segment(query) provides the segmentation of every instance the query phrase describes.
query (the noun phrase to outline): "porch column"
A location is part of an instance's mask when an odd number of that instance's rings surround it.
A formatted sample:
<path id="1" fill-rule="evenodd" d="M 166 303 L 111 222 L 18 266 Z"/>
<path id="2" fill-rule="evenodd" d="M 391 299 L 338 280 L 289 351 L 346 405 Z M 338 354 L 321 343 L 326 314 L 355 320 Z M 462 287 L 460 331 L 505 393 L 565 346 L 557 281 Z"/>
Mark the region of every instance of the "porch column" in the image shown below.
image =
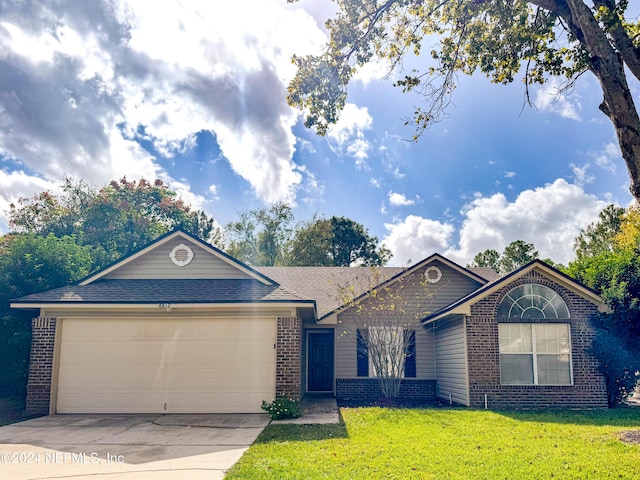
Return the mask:
<path id="1" fill-rule="evenodd" d="M 276 377 L 276 396 L 285 395 L 294 399 L 300 399 L 302 394 L 301 369 L 302 361 L 301 357 L 302 353 L 302 320 L 298 317 L 278 317 L 277 322 Z"/>
<path id="2" fill-rule="evenodd" d="M 49 415 L 52 378 L 55 335 L 57 319 L 54 317 L 37 317 L 32 319 L 32 335 L 25 412 L 28 414 L 38 414 Z"/>

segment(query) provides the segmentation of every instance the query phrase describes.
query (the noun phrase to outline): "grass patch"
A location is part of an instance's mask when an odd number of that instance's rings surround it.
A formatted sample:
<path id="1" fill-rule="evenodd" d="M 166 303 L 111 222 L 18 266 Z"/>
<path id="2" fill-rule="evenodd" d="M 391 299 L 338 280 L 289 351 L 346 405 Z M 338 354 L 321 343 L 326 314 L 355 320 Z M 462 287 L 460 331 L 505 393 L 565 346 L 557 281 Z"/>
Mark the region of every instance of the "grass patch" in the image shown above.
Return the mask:
<path id="1" fill-rule="evenodd" d="M 640 445 L 621 442 L 620 435 L 625 431 L 640 429 L 640 408 L 626 408 L 603 411 L 517 412 L 495 412 L 461 409 L 419 409 L 341 408 L 344 425 L 270 425 L 227 475 L 227 479 L 356 479 L 368 478 L 403 479 L 458 479 L 613 478 L 624 479 L 638 478 L 640 465 Z"/>

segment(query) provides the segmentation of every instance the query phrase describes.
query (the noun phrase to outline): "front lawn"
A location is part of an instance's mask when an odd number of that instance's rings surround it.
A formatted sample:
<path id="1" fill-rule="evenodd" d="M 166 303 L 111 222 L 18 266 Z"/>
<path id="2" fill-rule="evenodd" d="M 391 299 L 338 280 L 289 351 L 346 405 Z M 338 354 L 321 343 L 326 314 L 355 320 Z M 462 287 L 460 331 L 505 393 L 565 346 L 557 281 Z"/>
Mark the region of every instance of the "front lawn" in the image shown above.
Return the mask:
<path id="1" fill-rule="evenodd" d="M 226 479 L 410 479 L 532 479 L 537 478 L 640 479 L 640 444 L 624 443 L 619 439 L 622 432 L 640 429 L 640 408 L 625 407 L 607 411 L 519 412 L 495 412 L 461 409 L 417 409 L 341 408 L 344 425 L 269 425 L 236 465 L 230 470 Z"/>

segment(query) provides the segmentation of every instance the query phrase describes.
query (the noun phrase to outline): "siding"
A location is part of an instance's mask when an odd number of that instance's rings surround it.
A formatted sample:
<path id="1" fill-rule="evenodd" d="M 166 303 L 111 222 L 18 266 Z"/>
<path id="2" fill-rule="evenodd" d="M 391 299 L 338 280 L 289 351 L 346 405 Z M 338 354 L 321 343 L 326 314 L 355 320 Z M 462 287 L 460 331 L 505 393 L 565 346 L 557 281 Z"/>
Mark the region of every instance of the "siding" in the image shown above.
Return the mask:
<path id="1" fill-rule="evenodd" d="M 441 321 L 435 326 L 435 348 L 437 381 L 436 396 L 447 401 L 451 398 L 453 402 L 469 406 L 468 375 L 464 317 L 458 317 Z"/>
<path id="2" fill-rule="evenodd" d="M 420 328 L 417 323 L 429 313 L 436 311 L 448 305 L 463 296 L 479 288 L 480 284 L 455 270 L 438 261 L 433 261 L 396 283 L 402 285 L 404 298 L 416 299 L 407 309 L 407 315 L 403 323 L 405 326 L 416 325 L 416 362 L 417 378 L 428 379 L 436 379 L 435 356 L 435 345 L 433 331 Z M 339 314 L 336 329 L 336 378 L 353 378 L 357 376 L 356 352 L 356 315 L 352 308 Z M 429 284 L 426 290 L 422 283 L 424 271 L 429 266 L 437 266 L 442 272 L 442 279 L 437 284 Z"/>
<path id="3" fill-rule="evenodd" d="M 213 279 L 219 278 L 224 279 L 235 279 L 252 278 L 242 271 L 194 243 L 187 242 L 182 238 L 178 238 L 160 245 L 154 249 L 107 274 L 102 278 L 109 279 Z M 187 244 L 191 248 L 194 254 L 193 260 L 187 265 L 179 267 L 172 262 L 169 255 L 173 248 L 182 243 Z"/>

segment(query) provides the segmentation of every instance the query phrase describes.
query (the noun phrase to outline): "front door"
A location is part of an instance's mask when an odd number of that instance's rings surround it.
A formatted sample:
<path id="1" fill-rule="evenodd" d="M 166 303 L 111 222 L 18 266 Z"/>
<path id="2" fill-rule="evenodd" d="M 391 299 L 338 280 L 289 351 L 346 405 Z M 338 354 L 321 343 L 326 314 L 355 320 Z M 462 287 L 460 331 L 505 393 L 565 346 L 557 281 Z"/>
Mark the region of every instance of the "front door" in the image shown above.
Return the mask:
<path id="1" fill-rule="evenodd" d="M 313 332 L 309 332 L 308 339 L 308 391 L 313 391 L 317 392 L 324 391 L 333 391 L 334 351 L 334 332 L 332 331 Z"/>

